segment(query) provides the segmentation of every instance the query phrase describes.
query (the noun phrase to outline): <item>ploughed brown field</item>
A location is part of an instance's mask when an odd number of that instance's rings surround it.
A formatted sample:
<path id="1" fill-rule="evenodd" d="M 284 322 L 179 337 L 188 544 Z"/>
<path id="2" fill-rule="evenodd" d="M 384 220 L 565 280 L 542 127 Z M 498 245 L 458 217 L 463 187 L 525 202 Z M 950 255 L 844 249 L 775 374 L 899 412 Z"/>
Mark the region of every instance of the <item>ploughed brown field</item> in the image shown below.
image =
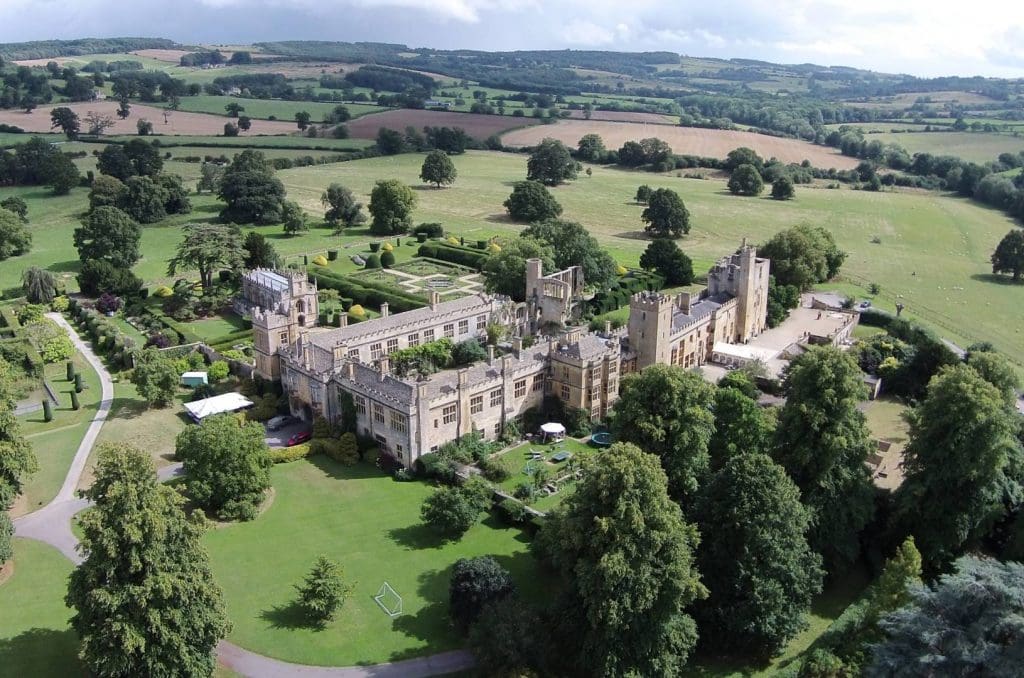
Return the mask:
<path id="1" fill-rule="evenodd" d="M 575 147 L 583 135 L 593 133 L 601 136 L 607 149 L 618 149 L 627 141 L 634 141 L 654 137 L 666 141 L 676 154 L 723 158 L 731 151 L 739 147 L 749 147 L 766 159 L 773 157 L 788 163 L 799 163 L 806 159 L 814 166 L 821 168 L 851 169 L 857 166 L 859 160 L 843 156 L 834 149 L 794 139 L 778 138 L 751 132 L 706 129 L 624 122 L 563 120 L 554 124 L 510 131 L 502 136 L 502 143 L 508 146 L 532 146 L 549 137 L 560 140 L 568 146 Z"/>
<path id="2" fill-rule="evenodd" d="M 352 138 L 374 139 L 381 127 L 403 132 L 409 125 L 419 130 L 426 126 L 439 127 L 460 127 L 470 136 L 479 140 L 484 140 L 493 134 L 500 134 L 514 128 L 536 124 L 533 118 L 516 118 L 509 116 L 475 114 L 469 113 L 407 109 L 396 109 L 379 113 L 362 116 L 346 123 Z"/>
<path id="3" fill-rule="evenodd" d="M 634 122 L 641 123 L 673 125 L 678 125 L 679 120 L 678 116 L 644 112 L 630 111 L 607 111 L 593 110 L 590 120 L 597 121 Z M 585 119 L 584 112 L 580 110 L 572 110 L 571 119 Z"/>
<path id="4" fill-rule="evenodd" d="M 90 111 L 111 116 L 115 124 L 103 134 L 137 134 L 137 120 L 143 118 L 153 123 L 155 133 L 167 135 L 223 135 L 224 124 L 231 120 L 224 116 L 181 111 L 170 111 L 165 124 L 164 109 L 132 103 L 129 118 L 122 120 L 117 117 L 118 103 L 113 99 L 64 105 L 77 113 L 81 121 L 81 133 L 88 133 L 84 118 Z M 51 132 L 51 111 L 56 105 L 41 106 L 28 115 L 22 110 L 0 110 L 0 123 L 18 126 L 27 132 Z M 273 121 L 261 120 L 253 126 L 262 134 L 290 134 L 296 131 L 295 123 L 290 121 Z M 253 136 L 242 131 L 239 136 Z"/>

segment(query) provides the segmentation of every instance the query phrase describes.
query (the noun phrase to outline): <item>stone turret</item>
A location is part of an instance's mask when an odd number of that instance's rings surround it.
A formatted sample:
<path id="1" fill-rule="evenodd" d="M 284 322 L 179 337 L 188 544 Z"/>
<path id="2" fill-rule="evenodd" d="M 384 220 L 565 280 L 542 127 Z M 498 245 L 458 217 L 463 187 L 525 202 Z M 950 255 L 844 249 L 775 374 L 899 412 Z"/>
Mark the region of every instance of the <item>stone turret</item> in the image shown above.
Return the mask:
<path id="1" fill-rule="evenodd" d="M 659 363 L 667 364 L 670 360 L 670 351 L 669 336 L 671 331 L 674 300 L 670 296 L 654 292 L 644 291 L 631 296 L 628 332 L 630 350 L 637 355 L 637 367 L 641 369 L 649 365 Z"/>

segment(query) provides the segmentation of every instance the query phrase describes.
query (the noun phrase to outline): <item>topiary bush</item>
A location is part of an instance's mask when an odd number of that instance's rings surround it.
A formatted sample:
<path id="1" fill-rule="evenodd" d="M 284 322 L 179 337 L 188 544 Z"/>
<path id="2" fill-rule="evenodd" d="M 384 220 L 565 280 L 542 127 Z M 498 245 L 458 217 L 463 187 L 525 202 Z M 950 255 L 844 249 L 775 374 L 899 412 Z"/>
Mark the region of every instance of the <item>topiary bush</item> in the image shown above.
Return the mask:
<path id="1" fill-rule="evenodd" d="M 394 246 L 389 243 L 385 242 L 381 247 L 381 251 L 384 252 L 391 252 L 394 250 Z"/>
<path id="2" fill-rule="evenodd" d="M 369 244 L 369 248 L 371 253 L 375 253 L 379 251 L 381 246 L 381 243 L 377 242 L 372 242 L 370 243 Z"/>
<path id="3" fill-rule="evenodd" d="M 276 464 L 292 462 L 309 456 L 312 454 L 310 442 L 283 448 L 273 448 L 269 450 L 269 456 L 272 462 Z"/>
<path id="4" fill-rule="evenodd" d="M 380 262 L 382 267 L 387 269 L 392 268 L 395 264 L 396 259 L 394 254 L 390 251 L 385 251 L 380 257 Z"/>
<path id="5" fill-rule="evenodd" d="M 321 255 L 317 255 L 312 259 L 312 263 L 319 266 L 328 266 L 328 260 L 325 256 Z"/>
<path id="6" fill-rule="evenodd" d="M 381 260 L 380 256 L 376 254 L 371 254 L 366 258 L 365 269 L 379 269 L 382 267 Z"/>
<path id="7" fill-rule="evenodd" d="M 164 286 L 158 286 L 154 292 L 154 296 L 164 298 L 169 297 L 173 295 L 173 291 L 170 287 Z"/>

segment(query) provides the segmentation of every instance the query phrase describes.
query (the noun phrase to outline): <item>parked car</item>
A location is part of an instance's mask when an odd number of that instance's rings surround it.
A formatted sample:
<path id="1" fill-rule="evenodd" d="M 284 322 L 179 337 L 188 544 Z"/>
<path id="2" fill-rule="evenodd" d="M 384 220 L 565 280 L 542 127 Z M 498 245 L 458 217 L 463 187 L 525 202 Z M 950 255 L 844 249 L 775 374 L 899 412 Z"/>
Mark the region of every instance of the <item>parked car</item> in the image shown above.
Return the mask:
<path id="1" fill-rule="evenodd" d="M 293 446 L 309 441 L 311 437 L 311 433 L 308 431 L 304 431 L 293 434 L 288 440 L 286 445 L 289 447 Z"/>
<path id="2" fill-rule="evenodd" d="M 872 302 L 869 300 L 865 300 L 860 303 L 860 308 L 864 309 L 869 308 L 872 306 Z"/>
<path id="3" fill-rule="evenodd" d="M 268 420 L 266 427 L 268 431 L 277 431 L 285 427 L 300 422 L 297 417 L 290 415 L 279 415 Z"/>

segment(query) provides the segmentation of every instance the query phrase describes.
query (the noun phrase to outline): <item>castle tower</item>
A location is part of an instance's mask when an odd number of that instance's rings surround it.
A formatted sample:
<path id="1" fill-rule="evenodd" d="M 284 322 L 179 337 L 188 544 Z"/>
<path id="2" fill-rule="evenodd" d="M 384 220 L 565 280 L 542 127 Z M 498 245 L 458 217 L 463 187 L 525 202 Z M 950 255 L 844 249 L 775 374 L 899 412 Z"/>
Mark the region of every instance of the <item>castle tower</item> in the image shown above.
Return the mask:
<path id="1" fill-rule="evenodd" d="M 278 379 L 280 375 L 280 361 L 277 354 L 280 349 L 293 345 L 298 339 L 301 333 L 317 324 L 319 309 L 316 285 L 308 280 L 306 274 L 295 271 L 273 271 L 258 269 L 246 274 L 243 280 L 243 305 L 250 310 L 253 326 L 257 373 L 267 379 Z"/>
<path id="2" fill-rule="evenodd" d="M 637 368 L 642 369 L 649 365 L 659 363 L 666 364 L 670 363 L 670 337 L 674 302 L 670 296 L 654 292 L 641 292 L 631 296 L 628 328 L 629 346 L 631 351 L 637 355 Z"/>
<path id="3" fill-rule="evenodd" d="M 737 255 L 739 268 L 737 277 L 736 294 L 738 303 L 737 312 L 737 341 L 742 343 L 760 334 L 766 328 L 768 275 L 769 263 L 766 259 L 757 259 L 755 247 L 747 244 L 745 238 Z"/>
<path id="4" fill-rule="evenodd" d="M 288 316 L 261 309 L 257 307 L 252 310 L 252 321 L 256 372 L 265 379 L 275 380 L 280 378 L 280 359 L 278 355 L 278 349 L 291 344 L 294 325 Z"/>

